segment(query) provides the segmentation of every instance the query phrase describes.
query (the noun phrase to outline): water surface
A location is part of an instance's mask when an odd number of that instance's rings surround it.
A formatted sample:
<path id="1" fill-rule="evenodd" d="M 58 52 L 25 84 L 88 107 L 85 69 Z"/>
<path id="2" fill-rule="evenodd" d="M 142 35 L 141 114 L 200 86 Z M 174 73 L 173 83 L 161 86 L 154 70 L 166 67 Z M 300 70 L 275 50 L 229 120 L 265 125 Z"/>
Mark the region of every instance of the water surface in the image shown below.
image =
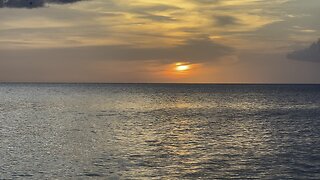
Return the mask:
<path id="1" fill-rule="evenodd" d="M 233 178 L 246 179 L 251 178 L 274 179 L 319 179 L 320 175 L 320 85 L 190 85 L 160 84 L 0 84 L 0 179 L 100 179 L 197 179 Z"/>

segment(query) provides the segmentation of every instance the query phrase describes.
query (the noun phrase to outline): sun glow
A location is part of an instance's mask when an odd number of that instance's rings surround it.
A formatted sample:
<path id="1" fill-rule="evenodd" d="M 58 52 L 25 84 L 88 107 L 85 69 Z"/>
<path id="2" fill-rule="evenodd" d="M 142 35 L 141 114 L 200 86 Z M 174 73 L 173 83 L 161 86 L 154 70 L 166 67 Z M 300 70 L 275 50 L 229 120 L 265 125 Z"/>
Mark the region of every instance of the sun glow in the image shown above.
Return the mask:
<path id="1" fill-rule="evenodd" d="M 197 78 L 205 69 L 204 69 L 202 64 L 194 63 L 186 61 L 177 61 L 174 63 L 168 64 L 163 67 L 163 71 L 161 71 L 161 76 L 164 78 L 168 78 L 170 81 L 175 82 L 173 81 L 182 82 L 186 82 L 191 79 Z"/>
<path id="2" fill-rule="evenodd" d="M 175 67 L 176 71 L 182 72 L 185 71 L 190 70 L 190 65 L 181 63 L 176 63 L 176 69 Z"/>

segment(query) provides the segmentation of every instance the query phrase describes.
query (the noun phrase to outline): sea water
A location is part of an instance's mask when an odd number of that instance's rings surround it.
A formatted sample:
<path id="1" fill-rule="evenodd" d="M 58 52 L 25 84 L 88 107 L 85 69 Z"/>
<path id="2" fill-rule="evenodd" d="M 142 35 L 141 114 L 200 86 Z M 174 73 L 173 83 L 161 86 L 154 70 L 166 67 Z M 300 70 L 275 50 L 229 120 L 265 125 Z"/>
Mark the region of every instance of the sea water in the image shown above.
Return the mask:
<path id="1" fill-rule="evenodd" d="M 320 85 L 216 85 L 194 84 L 0 84 L 0 179 L 167 179 L 229 179 L 233 178 L 246 179 L 252 178 L 269 179 L 320 179 Z"/>

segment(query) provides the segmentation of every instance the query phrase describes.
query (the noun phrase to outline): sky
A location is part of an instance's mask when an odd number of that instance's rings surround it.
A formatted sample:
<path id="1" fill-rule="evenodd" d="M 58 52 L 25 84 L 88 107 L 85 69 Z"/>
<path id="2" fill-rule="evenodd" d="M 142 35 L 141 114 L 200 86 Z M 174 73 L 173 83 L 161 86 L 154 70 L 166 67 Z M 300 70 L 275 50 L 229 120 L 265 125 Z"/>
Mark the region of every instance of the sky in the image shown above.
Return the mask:
<path id="1" fill-rule="evenodd" d="M 0 82 L 89 82 L 112 83 L 155 83 L 159 82 L 178 83 L 320 83 L 320 0 L 0 0 Z"/>

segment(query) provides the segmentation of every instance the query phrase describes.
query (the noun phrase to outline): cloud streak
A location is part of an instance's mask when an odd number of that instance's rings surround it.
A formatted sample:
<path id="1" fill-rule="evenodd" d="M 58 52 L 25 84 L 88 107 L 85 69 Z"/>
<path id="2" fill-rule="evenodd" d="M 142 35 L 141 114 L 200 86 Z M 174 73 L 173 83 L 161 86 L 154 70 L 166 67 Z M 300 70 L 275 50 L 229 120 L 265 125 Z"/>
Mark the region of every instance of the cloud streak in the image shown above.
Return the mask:
<path id="1" fill-rule="evenodd" d="M 318 62 L 320 63 L 320 39 L 316 42 L 311 45 L 307 48 L 300 50 L 295 51 L 288 54 L 287 56 L 289 59 L 305 61 Z"/>
<path id="2" fill-rule="evenodd" d="M 77 2 L 83 0 L 0 0 L 0 8 L 8 7 L 9 8 L 36 8 L 43 7 L 47 4 L 53 3 L 58 4 L 64 4 Z"/>
<path id="3" fill-rule="evenodd" d="M 93 59 L 101 61 L 107 61 L 111 60 L 122 61 L 141 61 L 156 60 L 165 63 L 170 63 L 178 61 L 185 61 L 198 63 L 214 61 L 220 57 L 229 55 L 233 53 L 234 49 L 214 42 L 204 38 L 200 39 L 190 40 L 181 45 L 175 47 L 139 48 L 127 45 L 113 45 L 103 46 L 81 47 L 69 48 L 29 50 L 13 50 L 18 53 L 14 54 L 10 51 L 5 51 L 1 52 L 2 56 L 2 59 L 8 59 L 12 58 L 17 59 L 30 59 L 35 58 L 42 59 L 52 55 L 55 59 L 74 60 L 91 60 Z"/>

